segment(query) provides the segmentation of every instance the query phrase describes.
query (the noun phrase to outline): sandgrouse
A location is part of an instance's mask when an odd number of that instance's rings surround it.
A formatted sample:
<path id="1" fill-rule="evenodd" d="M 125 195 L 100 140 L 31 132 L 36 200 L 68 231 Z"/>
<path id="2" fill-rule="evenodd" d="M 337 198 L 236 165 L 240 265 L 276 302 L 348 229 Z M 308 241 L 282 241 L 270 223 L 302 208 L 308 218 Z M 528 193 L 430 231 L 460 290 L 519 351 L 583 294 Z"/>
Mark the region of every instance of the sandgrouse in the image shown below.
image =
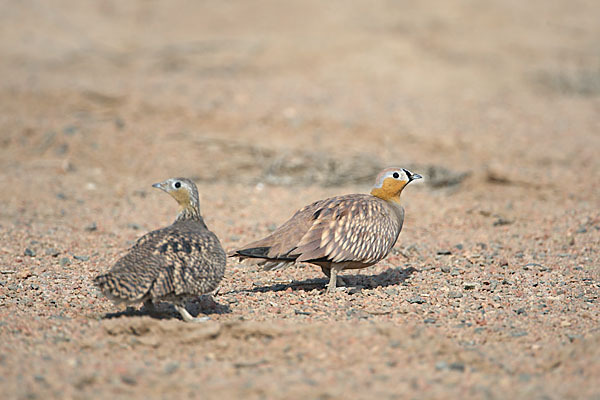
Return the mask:
<path id="1" fill-rule="evenodd" d="M 299 210 L 287 221 L 267 237 L 249 244 L 231 253 L 231 257 L 259 259 L 266 270 L 279 269 L 298 262 L 305 262 L 318 265 L 329 279 L 328 292 L 335 291 L 337 281 L 343 282 L 337 275 L 341 270 L 364 268 L 372 265 L 385 258 L 396 242 L 402 228 L 404 217 L 404 210 L 400 203 L 400 195 L 405 186 L 412 181 L 423 177 L 402 168 L 388 168 L 380 172 L 370 194 L 352 194 L 334 197 L 315 202 Z"/>
<path id="2" fill-rule="evenodd" d="M 193 318 L 186 309 L 184 303 L 186 298 L 199 296 L 215 289 L 223 277 L 226 263 L 226 255 L 216 235 L 208 230 L 200 213 L 197 187 L 192 181 L 184 178 L 173 178 L 153 185 L 171 195 L 179 204 L 181 209 L 174 223 L 167 227 L 150 232 L 138 239 L 125 256 L 118 260 L 109 272 L 97 276 L 94 282 L 107 297 L 117 303 L 127 304 L 145 302 L 146 306 L 153 308 L 153 302 L 164 300 L 173 303 L 185 322 L 199 322 L 209 318 Z"/>

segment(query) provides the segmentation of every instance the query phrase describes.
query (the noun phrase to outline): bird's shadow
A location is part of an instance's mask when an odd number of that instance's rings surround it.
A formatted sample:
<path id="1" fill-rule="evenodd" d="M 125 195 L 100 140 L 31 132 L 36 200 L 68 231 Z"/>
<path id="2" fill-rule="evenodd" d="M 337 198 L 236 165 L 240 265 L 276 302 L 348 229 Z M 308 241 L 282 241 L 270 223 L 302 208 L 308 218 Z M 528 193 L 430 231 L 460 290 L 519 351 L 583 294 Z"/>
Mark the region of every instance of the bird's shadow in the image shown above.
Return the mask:
<path id="1" fill-rule="evenodd" d="M 412 267 L 406 268 L 389 268 L 382 272 L 376 275 L 367 275 L 363 274 L 349 275 L 340 274 L 348 288 L 372 289 L 398 285 L 405 281 L 411 275 L 418 270 Z M 272 285 L 260 286 L 245 291 L 252 292 L 273 292 L 284 291 L 288 289 L 295 290 L 311 291 L 315 289 L 326 288 L 329 278 L 316 278 L 299 281 L 295 281 L 288 283 L 277 283 Z"/>
<path id="2" fill-rule="evenodd" d="M 110 319 L 124 317 L 136 317 L 147 316 L 156 319 L 182 319 L 179 313 L 171 303 L 166 302 L 158 302 L 154 304 L 154 309 L 147 309 L 144 305 L 137 309 L 129 305 L 125 310 L 105 314 L 101 319 Z M 209 316 L 213 314 L 227 314 L 231 313 L 231 308 L 227 305 L 222 304 L 215 301 L 211 295 L 204 295 L 197 298 L 186 301 L 186 308 L 190 314 L 194 316 L 198 315 L 200 316 L 205 315 Z"/>

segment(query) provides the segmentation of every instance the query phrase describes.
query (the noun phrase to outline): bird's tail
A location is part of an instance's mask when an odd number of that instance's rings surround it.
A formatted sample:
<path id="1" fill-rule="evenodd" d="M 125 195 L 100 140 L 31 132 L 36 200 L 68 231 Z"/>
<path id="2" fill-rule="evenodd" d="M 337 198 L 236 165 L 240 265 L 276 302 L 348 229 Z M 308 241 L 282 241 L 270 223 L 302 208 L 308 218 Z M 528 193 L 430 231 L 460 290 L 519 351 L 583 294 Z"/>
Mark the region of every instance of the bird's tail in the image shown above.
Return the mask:
<path id="1" fill-rule="evenodd" d="M 268 258 L 268 254 L 271 247 L 255 247 L 253 248 L 247 248 L 235 250 L 227 255 L 230 257 L 239 257 L 240 259 L 253 258 Z"/>
<path id="2" fill-rule="evenodd" d="M 251 248 L 246 248 L 232 251 L 227 255 L 230 257 L 238 257 L 240 261 L 248 259 L 254 259 L 258 261 L 258 265 L 263 266 L 264 270 L 275 270 L 282 269 L 294 263 L 295 258 L 291 257 L 283 257 L 271 258 L 268 256 L 271 247 L 255 247 Z"/>
<path id="3" fill-rule="evenodd" d="M 140 293 L 126 281 L 117 277 L 109 272 L 109 273 L 99 275 L 94 278 L 94 283 L 106 297 L 116 302 L 122 302 L 135 301 L 140 299 Z"/>

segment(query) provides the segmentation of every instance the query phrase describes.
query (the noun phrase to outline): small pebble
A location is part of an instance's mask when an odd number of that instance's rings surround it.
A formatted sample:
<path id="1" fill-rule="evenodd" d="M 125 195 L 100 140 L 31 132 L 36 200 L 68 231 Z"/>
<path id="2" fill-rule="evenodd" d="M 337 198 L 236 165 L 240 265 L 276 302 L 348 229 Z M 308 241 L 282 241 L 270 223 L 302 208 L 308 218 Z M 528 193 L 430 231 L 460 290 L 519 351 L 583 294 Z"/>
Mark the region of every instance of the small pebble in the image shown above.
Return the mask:
<path id="1" fill-rule="evenodd" d="M 529 382 L 531 380 L 531 376 L 529 374 L 523 373 L 521 374 L 519 374 L 519 380 L 522 382 Z"/>
<path id="2" fill-rule="evenodd" d="M 97 226 L 96 222 L 92 222 L 91 224 L 87 225 L 84 229 L 89 232 L 92 232 L 97 230 Z"/>
<path id="3" fill-rule="evenodd" d="M 527 263 L 529 264 L 525 264 L 522 268 L 524 270 L 528 270 L 532 268 L 533 267 L 540 266 L 540 264 L 532 263 Z"/>
<path id="4" fill-rule="evenodd" d="M 422 304 L 426 303 L 426 300 L 419 296 L 415 296 L 407 300 L 410 304 Z"/>
<path id="5" fill-rule="evenodd" d="M 59 155 L 63 155 L 68 152 L 69 147 L 70 146 L 66 143 L 61 143 L 55 150 L 55 154 Z"/>
<path id="6" fill-rule="evenodd" d="M 427 318 L 422 321 L 427 324 L 432 324 L 436 322 L 436 319 L 434 318 Z"/>
<path id="7" fill-rule="evenodd" d="M 170 374 L 169 375 L 173 373 L 179 369 L 179 363 L 177 362 L 169 362 L 164 368 L 165 375 L 166 374 Z"/>
<path id="8" fill-rule="evenodd" d="M 24 252 L 24 254 L 25 256 L 34 257 L 36 256 L 36 252 L 33 250 L 29 248 L 26 248 Z"/>
<path id="9" fill-rule="evenodd" d="M 89 256 L 85 256 L 73 255 L 73 258 L 80 261 L 87 261 L 91 258 Z"/>
<path id="10" fill-rule="evenodd" d="M 125 126 L 125 121 L 120 117 L 116 117 L 114 120 L 114 124 L 115 126 L 118 130 L 122 130 Z"/>
<path id="11" fill-rule="evenodd" d="M 448 368 L 451 370 L 462 372 L 464 372 L 465 368 L 465 367 L 464 363 L 458 362 L 453 362 L 448 365 Z"/>
<path id="12" fill-rule="evenodd" d="M 493 222 L 493 226 L 501 226 L 508 225 L 513 223 L 513 221 L 507 219 L 502 217 L 500 217 Z"/>
<path id="13" fill-rule="evenodd" d="M 361 291 L 365 288 L 362 286 L 355 286 L 351 288 L 348 291 L 349 294 L 357 294 L 361 293 Z"/>
<path id="14" fill-rule="evenodd" d="M 71 264 L 70 258 L 64 257 L 60 259 L 60 266 L 63 267 Z"/>
<path id="15" fill-rule="evenodd" d="M 77 126 L 73 125 L 68 125 L 63 128 L 63 132 L 65 135 L 72 136 L 80 129 Z"/>
<path id="16" fill-rule="evenodd" d="M 450 255 L 452 254 L 450 250 L 438 250 L 437 253 L 437 255 Z"/>
<path id="17" fill-rule="evenodd" d="M 477 287 L 477 283 L 471 282 L 466 282 L 463 284 L 463 288 L 466 290 L 471 290 L 476 288 Z"/>
<path id="18" fill-rule="evenodd" d="M 448 293 L 448 297 L 451 298 L 455 299 L 458 298 L 462 298 L 463 296 L 464 295 L 460 292 L 452 291 Z"/>
<path id="19" fill-rule="evenodd" d="M 47 248 L 45 251 L 45 253 L 47 256 L 56 257 L 60 254 L 60 251 L 54 248 Z"/>
<path id="20" fill-rule="evenodd" d="M 441 269 L 441 271 L 445 273 L 449 273 L 451 270 L 452 269 L 448 266 L 442 266 Z"/>
<path id="21" fill-rule="evenodd" d="M 444 370 L 448 368 L 448 365 L 446 361 L 437 361 L 435 365 L 436 370 Z"/>
<path id="22" fill-rule="evenodd" d="M 140 196 L 138 197 L 145 198 L 147 195 L 147 191 L 142 189 L 137 189 L 139 190 L 136 190 L 132 193 L 136 196 Z"/>
<path id="23" fill-rule="evenodd" d="M 566 334 L 566 335 L 570 342 L 575 342 L 573 341 L 578 340 L 583 339 L 583 335 L 579 334 Z"/>
<path id="24" fill-rule="evenodd" d="M 134 376 L 127 374 L 121 376 L 121 381 L 126 384 L 128 385 L 132 385 L 132 386 L 137 384 L 137 380 Z"/>

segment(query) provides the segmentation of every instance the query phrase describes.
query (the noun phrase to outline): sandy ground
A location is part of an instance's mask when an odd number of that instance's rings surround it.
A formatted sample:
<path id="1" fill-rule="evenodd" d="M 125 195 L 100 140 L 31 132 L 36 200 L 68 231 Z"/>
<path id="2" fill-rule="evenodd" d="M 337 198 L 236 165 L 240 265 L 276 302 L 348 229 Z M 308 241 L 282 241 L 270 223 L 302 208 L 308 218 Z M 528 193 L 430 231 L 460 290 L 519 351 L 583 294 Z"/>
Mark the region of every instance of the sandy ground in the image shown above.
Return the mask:
<path id="1" fill-rule="evenodd" d="M 524 398 L 531 399 L 600 398 L 600 54 L 599 1 L 305 1 L 289 2 L 267 1 L 50 1 L 0 2 L 0 302 L 0 391 L 3 398 Z M 207 313 L 212 320 L 202 325 L 184 324 L 169 304 L 161 304 L 162 319 L 132 309 L 121 313 L 91 285 L 93 276 L 108 269 L 142 233 L 171 223 L 177 210 L 174 201 L 149 186 L 170 176 L 191 176 L 199 185 L 203 215 L 227 251 L 266 234 L 304 204 L 336 194 L 368 191 L 379 168 L 390 165 L 409 167 L 427 178 L 404 191 L 405 227 L 393 252 L 376 266 L 345 274 L 352 289 L 325 296 L 325 279 L 317 267 L 305 265 L 274 273 L 231 260 L 218 294 L 189 302 L 190 311 Z"/>

